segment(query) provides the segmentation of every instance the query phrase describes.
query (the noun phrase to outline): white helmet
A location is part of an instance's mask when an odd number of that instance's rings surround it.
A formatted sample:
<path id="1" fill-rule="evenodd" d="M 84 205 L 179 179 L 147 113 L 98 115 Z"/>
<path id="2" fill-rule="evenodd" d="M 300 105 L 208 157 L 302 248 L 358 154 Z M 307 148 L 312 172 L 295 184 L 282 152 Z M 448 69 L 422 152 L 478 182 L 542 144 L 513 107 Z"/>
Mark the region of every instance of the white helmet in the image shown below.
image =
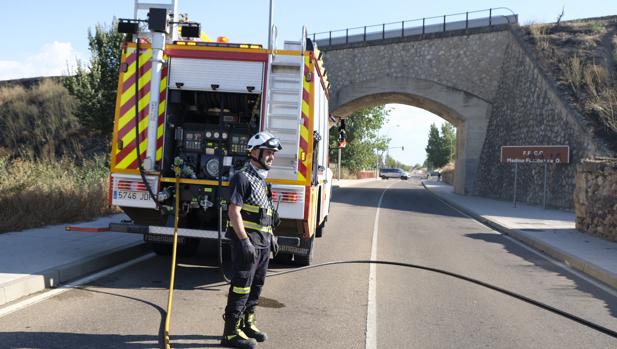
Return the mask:
<path id="1" fill-rule="evenodd" d="M 282 147 L 278 138 L 275 137 L 270 133 L 266 131 L 262 131 L 254 135 L 249 139 L 246 149 L 249 152 L 255 149 L 270 149 L 276 151 L 282 150 Z"/>

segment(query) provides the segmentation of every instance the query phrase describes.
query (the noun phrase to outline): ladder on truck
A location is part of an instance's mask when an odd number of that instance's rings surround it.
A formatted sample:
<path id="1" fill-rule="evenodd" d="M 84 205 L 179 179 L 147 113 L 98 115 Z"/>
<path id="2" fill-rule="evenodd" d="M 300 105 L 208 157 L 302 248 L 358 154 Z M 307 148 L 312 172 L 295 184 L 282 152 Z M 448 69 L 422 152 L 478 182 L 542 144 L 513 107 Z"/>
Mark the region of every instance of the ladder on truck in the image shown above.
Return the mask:
<path id="1" fill-rule="evenodd" d="M 270 172 L 271 178 L 296 180 L 298 171 L 300 133 L 303 93 L 304 65 L 305 36 L 301 42 L 285 41 L 284 50 L 300 51 L 302 55 L 280 55 L 275 53 L 271 54 L 267 93 L 266 129 L 280 139 L 283 150 L 278 152 Z"/>

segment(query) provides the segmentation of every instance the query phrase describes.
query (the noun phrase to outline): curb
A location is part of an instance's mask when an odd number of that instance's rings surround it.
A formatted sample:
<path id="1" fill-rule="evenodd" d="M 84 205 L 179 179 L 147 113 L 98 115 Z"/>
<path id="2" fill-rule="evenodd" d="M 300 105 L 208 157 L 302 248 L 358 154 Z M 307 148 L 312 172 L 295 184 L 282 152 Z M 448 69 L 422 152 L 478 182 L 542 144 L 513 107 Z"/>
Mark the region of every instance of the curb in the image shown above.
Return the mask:
<path id="1" fill-rule="evenodd" d="M 0 285 L 0 306 L 46 289 L 57 287 L 62 284 L 110 267 L 132 259 L 149 252 L 146 242 L 135 242 L 124 247 L 120 247 L 93 255 L 68 263 L 50 268 L 42 271 L 36 274 L 29 275 Z"/>
<path id="2" fill-rule="evenodd" d="M 511 229 L 493 221 L 487 219 L 466 208 L 447 199 L 432 191 L 422 181 L 422 187 L 441 201 L 462 212 L 483 224 L 499 232 L 509 236 L 533 248 L 538 251 L 548 255 L 569 266 L 598 280 L 608 285 L 613 288 L 617 289 L 617 274 L 600 267 L 560 249 L 545 243 L 543 241 L 531 238 L 519 230 L 515 229 Z"/>

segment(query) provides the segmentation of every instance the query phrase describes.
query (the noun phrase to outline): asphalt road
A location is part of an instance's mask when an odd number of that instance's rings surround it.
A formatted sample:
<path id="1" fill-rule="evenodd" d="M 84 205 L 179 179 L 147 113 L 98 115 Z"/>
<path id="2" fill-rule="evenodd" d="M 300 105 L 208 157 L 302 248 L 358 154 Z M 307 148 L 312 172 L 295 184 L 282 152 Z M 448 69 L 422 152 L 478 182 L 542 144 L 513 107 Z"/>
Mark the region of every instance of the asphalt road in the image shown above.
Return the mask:
<path id="1" fill-rule="evenodd" d="M 488 289 L 443 275 L 415 269 L 381 265 L 374 268 L 374 317 L 367 316 L 370 266 L 346 264 L 314 269 L 268 278 L 258 313 L 258 324 L 271 338 L 259 348 L 365 348 L 367 335 L 375 335 L 376 348 L 617 348 L 617 340 L 559 316 Z M 414 181 L 389 180 L 366 183 L 362 186 L 335 189 L 330 219 L 322 237 L 316 241 L 315 262 L 370 259 L 375 226 L 378 234 L 376 255 L 377 259 L 424 265 L 463 274 L 530 297 L 617 331 L 617 298 L 560 268 L 527 249 L 441 203 Z M 141 263 L 87 285 L 0 318 L 0 348 L 159 348 L 167 299 L 169 259 L 154 257 Z M 178 269 L 171 330 L 173 348 L 217 348 L 223 326 L 222 315 L 228 286 L 222 286 L 214 258 L 203 255 L 182 261 Z M 290 267 L 271 264 L 272 271 L 286 270 Z M 380 198 L 379 224 L 374 224 Z"/>

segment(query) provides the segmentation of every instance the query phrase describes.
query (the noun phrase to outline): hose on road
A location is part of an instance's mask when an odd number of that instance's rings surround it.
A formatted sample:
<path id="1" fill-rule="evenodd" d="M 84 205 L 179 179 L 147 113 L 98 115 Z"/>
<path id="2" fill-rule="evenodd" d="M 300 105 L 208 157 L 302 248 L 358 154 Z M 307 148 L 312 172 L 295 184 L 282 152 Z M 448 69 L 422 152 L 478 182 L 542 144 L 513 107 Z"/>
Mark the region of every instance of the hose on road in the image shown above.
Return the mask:
<path id="1" fill-rule="evenodd" d="M 397 266 L 423 270 L 441 274 L 456 278 L 482 286 L 525 302 L 571 320 L 612 337 L 617 339 L 617 331 L 615 331 L 572 314 L 541 302 L 500 287 L 489 284 L 485 282 L 452 272 L 435 268 L 414 264 L 390 261 L 372 260 L 350 260 L 346 261 L 336 261 L 328 262 L 302 267 L 296 269 L 273 273 L 269 273 L 266 277 L 271 277 L 294 273 L 327 266 L 347 264 L 375 264 Z M 230 283 L 227 282 L 209 286 L 207 288 L 224 286 Z"/>

